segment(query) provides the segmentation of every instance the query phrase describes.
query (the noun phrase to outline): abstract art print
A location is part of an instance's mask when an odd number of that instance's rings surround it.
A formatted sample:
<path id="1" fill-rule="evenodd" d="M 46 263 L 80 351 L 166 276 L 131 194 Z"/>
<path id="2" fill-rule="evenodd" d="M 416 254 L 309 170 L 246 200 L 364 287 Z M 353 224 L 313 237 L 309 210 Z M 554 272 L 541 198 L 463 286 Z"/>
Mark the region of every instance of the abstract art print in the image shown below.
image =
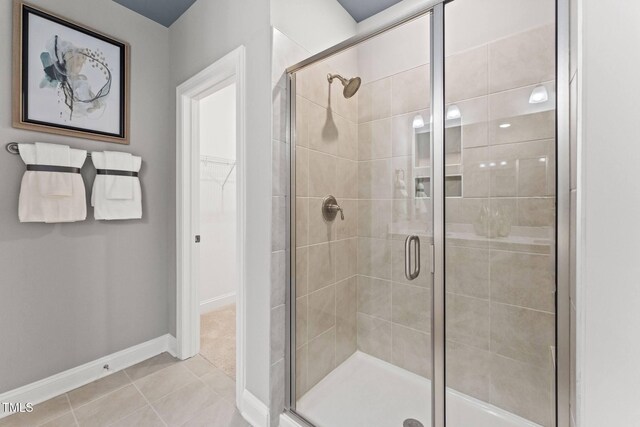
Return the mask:
<path id="1" fill-rule="evenodd" d="M 14 94 L 14 127 L 127 144 L 128 138 L 129 48 L 127 44 L 62 18 L 18 0 L 14 0 L 14 83 L 16 90 Z"/>

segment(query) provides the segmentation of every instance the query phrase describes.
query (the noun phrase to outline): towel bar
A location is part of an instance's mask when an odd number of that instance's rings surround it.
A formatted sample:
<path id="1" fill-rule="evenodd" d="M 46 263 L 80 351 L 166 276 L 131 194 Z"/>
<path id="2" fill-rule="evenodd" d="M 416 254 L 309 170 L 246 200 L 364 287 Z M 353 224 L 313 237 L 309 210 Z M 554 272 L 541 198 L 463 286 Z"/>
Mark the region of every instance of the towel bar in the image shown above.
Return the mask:
<path id="1" fill-rule="evenodd" d="M 9 142 L 11 143 L 7 143 L 5 147 L 7 152 L 11 154 L 18 155 L 19 153 L 19 148 L 18 143 L 14 142 Z M 87 157 L 89 158 L 91 157 L 91 153 L 87 151 Z"/>

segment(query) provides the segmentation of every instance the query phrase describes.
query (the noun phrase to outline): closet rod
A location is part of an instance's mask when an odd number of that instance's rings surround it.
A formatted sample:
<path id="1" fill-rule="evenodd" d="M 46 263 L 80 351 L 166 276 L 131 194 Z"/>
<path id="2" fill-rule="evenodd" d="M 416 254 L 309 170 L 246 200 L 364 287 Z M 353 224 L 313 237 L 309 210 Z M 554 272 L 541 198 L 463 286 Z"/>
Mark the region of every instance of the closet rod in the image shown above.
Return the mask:
<path id="1" fill-rule="evenodd" d="M 7 143 L 5 147 L 7 152 L 11 154 L 18 155 L 19 153 L 19 148 L 18 143 L 14 142 L 9 142 L 11 143 Z M 87 151 L 87 157 L 91 158 L 91 153 Z"/>

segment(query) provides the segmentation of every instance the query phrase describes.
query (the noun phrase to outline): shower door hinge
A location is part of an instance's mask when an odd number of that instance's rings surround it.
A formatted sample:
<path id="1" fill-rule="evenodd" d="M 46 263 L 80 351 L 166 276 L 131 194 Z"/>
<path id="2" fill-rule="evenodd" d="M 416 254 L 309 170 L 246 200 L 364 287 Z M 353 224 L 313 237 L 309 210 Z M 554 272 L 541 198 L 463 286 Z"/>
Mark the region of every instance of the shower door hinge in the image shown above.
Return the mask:
<path id="1" fill-rule="evenodd" d="M 195 235 L 195 243 L 200 243 L 201 240 L 201 236 L 199 235 Z"/>

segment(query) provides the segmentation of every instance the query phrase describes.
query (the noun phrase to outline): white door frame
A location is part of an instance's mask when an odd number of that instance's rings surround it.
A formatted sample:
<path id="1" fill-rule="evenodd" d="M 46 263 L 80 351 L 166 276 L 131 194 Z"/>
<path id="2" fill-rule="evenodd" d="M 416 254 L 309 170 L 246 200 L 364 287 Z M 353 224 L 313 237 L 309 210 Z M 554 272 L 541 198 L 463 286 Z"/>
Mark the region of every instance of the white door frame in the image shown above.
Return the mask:
<path id="1" fill-rule="evenodd" d="M 176 166 L 176 247 L 177 265 L 176 325 L 177 357 L 183 360 L 194 356 L 199 352 L 200 340 L 200 302 L 198 297 L 199 261 L 199 250 L 194 237 L 199 234 L 200 217 L 199 200 L 199 100 L 208 95 L 232 83 L 236 83 L 236 153 L 237 223 L 236 244 L 238 276 L 236 314 L 236 400 L 239 405 L 245 385 L 245 314 L 246 310 L 245 271 L 246 180 L 245 143 L 245 46 L 240 46 L 177 87 L 176 121 L 177 125 Z"/>

